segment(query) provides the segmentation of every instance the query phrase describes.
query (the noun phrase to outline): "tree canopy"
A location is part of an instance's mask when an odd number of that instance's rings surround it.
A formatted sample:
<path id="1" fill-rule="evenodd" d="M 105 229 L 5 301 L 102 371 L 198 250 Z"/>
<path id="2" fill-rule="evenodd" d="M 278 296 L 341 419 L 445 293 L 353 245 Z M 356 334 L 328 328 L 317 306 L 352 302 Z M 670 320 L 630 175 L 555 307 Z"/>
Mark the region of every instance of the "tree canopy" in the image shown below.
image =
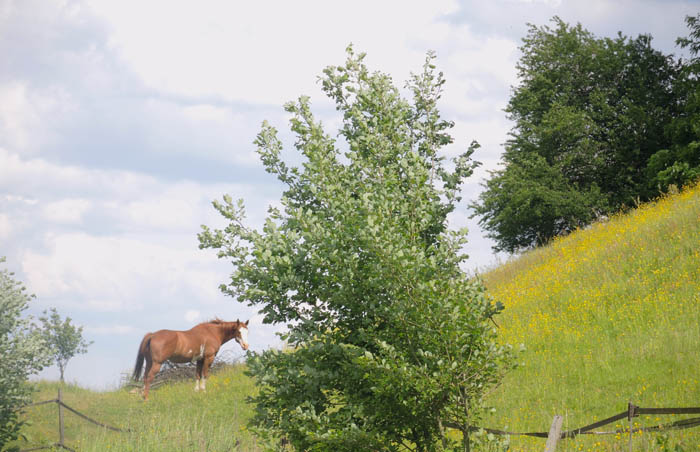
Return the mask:
<path id="1" fill-rule="evenodd" d="M 492 172 L 479 199 L 471 205 L 481 224 L 496 241 L 496 248 L 511 252 L 545 243 L 553 237 L 586 225 L 597 218 L 652 198 L 667 189 L 670 183 L 682 185 L 693 179 L 692 167 L 697 166 L 697 150 L 691 139 L 698 109 L 692 93 L 697 91 L 696 75 L 691 75 L 687 65 L 653 48 L 651 35 L 641 35 L 633 39 L 620 34 L 615 38 L 598 38 L 580 25 L 571 26 L 555 16 L 551 27 L 531 25 L 521 47 L 522 56 L 517 66 L 520 83 L 514 89 L 506 110 L 514 125 L 502 156 L 503 168 Z M 693 49 L 691 38 L 686 45 Z"/>
<path id="2" fill-rule="evenodd" d="M 337 139 L 327 134 L 313 115 L 307 96 L 285 106 L 296 138 L 295 147 L 305 160 L 300 167 L 290 167 L 281 159 L 282 143 L 275 128 L 265 122 L 255 142 L 264 167 L 286 186 L 279 208 L 272 208 L 261 232 L 244 225 L 244 203 L 227 196 L 213 205 L 229 221 L 227 228 L 215 231 L 203 225 L 199 246 L 217 249 L 221 258 L 231 259 L 235 267 L 229 282 L 221 287 L 224 292 L 260 310 L 266 323 L 286 323 L 288 350 L 269 350 L 249 356 L 248 366 L 260 385 L 253 424 L 273 447 L 286 440 L 297 450 L 332 451 L 381 450 L 439 450 L 450 445 L 443 432 L 447 425 L 465 432 L 462 447 L 468 448 L 468 427 L 477 418 L 484 392 L 498 381 L 511 362 L 508 348 L 497 344 L 492 317 L 503 308 L 488 297 L 479 281 L 472 279 L 459 267 L 467 231 L 450 231 L 446 219 L 459 199 L 460 184 L 478 164 L 471 160 L 476 142 L 448 165 L 439 150 L 453 140 L 448 133 L 453 124 L 441 118 L 437 105 L 445 80 L 436 70 L 430 53 L 420 74 L 413 75 L 406 85 L 413 100 L 404 100 L 388 75 L 368 70 L 361 55 L 349 48 L 346 64 L 325 68 L 321 81 L 324 92 L 334 100 L 343 120 Z"/>
<path id="3" fill-rule="evenodd" d="M 55 308 L 51 308 L 50 312 L 44 311 L 43 316 L 38 318 L 41 322 L 40 333 L 44 339 L 50 351 L 51 357 L 58 367 L 60 374 L 60 381 L 64 383 L 64 374 L 68 361 L 77 354 L 86 354 L 88 346 L 93 342 L 87 342 L 82 336 L 83 327 L 78 327 L 72 324 L 70 316 L 62 319 Z"/>
<path id="4" fill-rule="evenodd" d="M 676 44 L 682 48 L 687 49 L 690 55 L 690 59 L 682 62 L 681 76 L 675 87 L 680 107 L 680 114 L 674 118 L 668 130 L 672 143 L 669 148 L 660 150 L 649 160 L 648 173 L 652 185 L 664 189 L 671 185 L 680 187 L 700 178 L 700 23 L 700 13 L 695 16 L 686 16 L 686 23 L 690 31 L 687 37 L 678 38 Z"/>

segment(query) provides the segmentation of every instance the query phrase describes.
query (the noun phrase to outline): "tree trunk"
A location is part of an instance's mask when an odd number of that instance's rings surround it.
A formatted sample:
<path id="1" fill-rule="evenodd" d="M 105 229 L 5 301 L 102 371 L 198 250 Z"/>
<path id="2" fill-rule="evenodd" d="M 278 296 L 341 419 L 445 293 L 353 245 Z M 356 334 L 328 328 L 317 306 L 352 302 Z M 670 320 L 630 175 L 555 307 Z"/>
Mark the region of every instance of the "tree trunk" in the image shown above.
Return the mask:
<path id="1" fill-rule="evenodd" d="M 441 439 L 443 449 L 447 449 L 448 445 L 448 441 L 446 435 L 445 429 L 444 427 L 441 419 L 438 419 L 438 422 Z"/>
<path id="2" fill-rule="evenodd" d="M 469 430 L 469 426 L 468 426 L 462 431 L 463 435 L 463 451 L 466 452 L 470 452 L 470 445 Z"/>
<path id="3" fill-rule="evenodd" d="M 462 430 L 463 434 L 463 448 L 464 452 L 470 452 L 469 424 L 469 410 L 468 397 L 467 393 L 463 389 L 462 394 L 464 406 L 464 412 L 466 424 Z"/>
<path id="4" fill-rule="evenodd" d="M 64 445 L 65 436 L 64 433 L 64 418 L 62 400 L 62 391 L 60 386 L 58 392 L 58 404 L 59 426 L 59 444 L 63 449 Z"/>

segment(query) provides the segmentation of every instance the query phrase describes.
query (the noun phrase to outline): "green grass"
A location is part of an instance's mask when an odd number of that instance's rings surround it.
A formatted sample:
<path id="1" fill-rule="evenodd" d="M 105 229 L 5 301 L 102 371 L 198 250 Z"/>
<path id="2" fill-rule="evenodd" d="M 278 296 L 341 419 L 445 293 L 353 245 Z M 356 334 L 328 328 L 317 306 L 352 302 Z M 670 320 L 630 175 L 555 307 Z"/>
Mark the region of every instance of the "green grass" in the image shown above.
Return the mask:
<path id="1" fill-rule="evenodd" d="M 700 406 L 700 185 L 685 192 L 645 206 L 555 241 L 551 245 L 528 253 L 482 276 L 492 295 L 507 307 L 498 320 L 502 341 L 526 347 L 517 360 L 523 364 L 507 376 L 500 387 L 489 395 L 488 402 L 496 409 L 480 422 L 484 426 L 515 431 L 547 431 L 554 414 L 564 415 L 564 429 L 576 428 L 626 410 L 628 400 L 642 407 Z M 87 423 L 70 413 L 66 413 L 66 445 L 80 451 L 262 451 L 245 426 L 253 410 L 244 400 L 256 390 L 251 379 L 245 376 L 241 365 L 211 377 L 205 394 L 193 392 L 194 381 L 169 385 L 153 392 L 147 404 L 125 390 L 97 393 L 70 385 L 64 389 L 65 402 L 87 415 L 113 426 L 134 429 L 134 433 L 115 433 Z M 678 445 L 685 451 L 700 451 L 700 428 L 662 434 L 634 434 L 634 451 L 671 451 Z M 57 406 L 53 404 L 29 409 L 25 417 L 33 423 L 23 430 L 29 441 L 20 443 L 20 447 L 57 442 Z M 627 435 L 605 436 L 585 436 L 561 441 L 557 451 L 629 451 Z M 545 439 L 511 437 L 511 451 L 544 451 Z M 39 383 L 35 401 L 56 398 L 57 383 Z M 651 425 L 675 421 L 685 416 L 637 417 L 637 425 Z M 600 429 L 607 431 L 628 426 L 624 421 Z"/>
<path id="2" fill-rule="evenodd" d="M 565 429 L 579 427 L 624 411 L 628 401 L 643 407 L 700 406 L 700 185 L 679 195 L 668 197 L 557 240 L 549 246 L 528 253 L 483 275 L 491 294 L 506 305 L 506 310 L 499 321 L 504 342 L 526 346 L 518 360 L 524 364 L 509 374 L 501 386 L 488 400 L 497 410 L 482 421 L 489 426 L 519 431 L 547 431 L 555 413 L 565 416 Z M 628 451 L 627 435 L 579 437 L 561 442 L 559 451 Z M 668 444 L 688 450 L 700 451 L 700 428 L 669 433 Z M 657 443 L 659 434 L 635 434 L 633 450 L 663 450 Z M 543 450 L 544 440 L 512 437 L 511 450 Z M 684 416 L 645 417 L 634 419 L 643 426 L 671 422 Z M 625 422 L 599 429 L 607 431 L 628 426 Z"/>
<path id="3" fill-rule="evenodd" d="M 169 384 L 151 392 L 148 402 L 144 403 L 139 395 L 123 390 L 108 392 L 95 392 L 70 385 L 63 387 L 63 402 L 97 421 L 123 429 L 132 429 L 132 433 L 113 432 L 85 421 L 65 410 L 65 445 L 79 451 L 105 452 L 110 451 L 259 451 L 255 439 L 245 426 L 254 409 L 246 403 L 246 397 L 254 393 L 255 388 L 252 380 L 243 374 L 244 366 L 238 365 L 213 375 L 207 382 L 207 392 L 194 393 L 194 381 Z M 27 409 L 25 418 L 32 423 L 23 430 L 28 440 L 17 443 L 21 449 L 58 442 L 58 413 L 56 404 L 49 404 Z M 57 398 L 58 383 L 40 382 L 34 400 L 39 401 Z"/>

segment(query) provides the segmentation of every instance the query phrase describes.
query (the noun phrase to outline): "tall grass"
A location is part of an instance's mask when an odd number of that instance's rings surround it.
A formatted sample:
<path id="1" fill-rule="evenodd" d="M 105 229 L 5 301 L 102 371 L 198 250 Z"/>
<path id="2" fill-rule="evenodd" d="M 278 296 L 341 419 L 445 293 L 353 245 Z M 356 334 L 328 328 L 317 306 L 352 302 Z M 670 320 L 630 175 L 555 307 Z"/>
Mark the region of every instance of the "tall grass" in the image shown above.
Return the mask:
<path id="1" fill-rule="evenodd" d="M 125 390 L 97 393 L 74 386 L 66 386 L 63 390 L 63 397 L 66 404 L 103 423 L 124 429 L 131 429 L 131 433 L 114 432 L 88 423 L 69 412 L 65 412 L 66 445 L 81 452 L 132 451 L 136 452 L 177 451 L 260 451 L 252 434 L 245 427 L 252 413 L 252 407 L 247 404 L 245 398 L 255 392 L 254 382 L 244 374 L 244 366 L 238 365 L 213 375 L 207 382 L 207 392 L 194 393 L 194 381 L 168 384 L 151 393 L 148 402 L 144 403 L 139 395 L 130 393 Z M 23 430 L 28 440 L 19 443 L 21 448 L 58 442 L 58 417 L 56 404 L 49 404 L 28 409 L 25 416 L 32 424 Z M 56 398 L 58 385 L 54 383 L 39 383 L 39 392 L 34 396 L 37 401 Z"/>
<path id="2" fill-rule="evenodd" d="M 519 360 L 524 364 L 509 375 L 489 400 L 497 410 L 483 422 L 522 431 L 546 431 L 554 414 L 565 415 L 565 428 L 574 428 L 625 410 L 627 401 L 646 407 L 700 406 L 700 189 L 699 185 L 676 195 L 666 197 L 554 241 L 551 245 L 528 253 L 485 274 L 484 280 L 492 295 L 507 307 L 500 319 L 502 341 L 526 347 Z M 560 450 L 628 450 L 627 442 L 613 436 L 565 440 Z M 697 429 L 671 434 L 669 442 L 691 450 L 699 450 L 700 434 Z M 542 450 L 542 440 L 512 438 L 512 450 Z M 635 450 L 656 450 L 655 435 L 639 434 L 635 440 Z M 638 425 L 672 422 L 679 417 L 665 416 L 638 419 Z"/>

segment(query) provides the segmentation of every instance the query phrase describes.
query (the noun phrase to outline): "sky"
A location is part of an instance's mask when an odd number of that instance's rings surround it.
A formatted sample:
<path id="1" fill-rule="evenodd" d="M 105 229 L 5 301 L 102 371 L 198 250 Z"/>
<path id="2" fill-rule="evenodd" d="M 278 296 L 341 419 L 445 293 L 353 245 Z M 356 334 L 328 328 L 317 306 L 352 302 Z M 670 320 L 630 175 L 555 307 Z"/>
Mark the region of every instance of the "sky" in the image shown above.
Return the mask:
<path id="1" fill-rule="evenodd" d="M 185 329 L 216 316 L 225 320 L 250 319 L 250 342 L 252 351 L 281 346 L 275 334 L 282 326 L 263 325 L 256 310 L 222 294 L 217 287 L 228 280 L 232 264 L 197 246 L 201 224 L 219 228 L 226 224 L 210 203 L 226 194 L 245 200 L 249 226 L 261 227 L 269 205 L 277 205 L 283 188 L 261 165 L 252 143 L 264 119 L 276 126 L 293 159 L 293 140 L 282 105 L 303 95 L 310 96 L 314 114 L 332 129 L 339 124 L 339 116 L 316 82 L 324 67 L 344 63 L 347 44 L 366 53 L 368 68 L 390 74 L 398 87 L 420 69 L 428 50 L 434 50 L 447 83 L 440 106 L 443 117 L 454 121 L 453 144 L 444 149 L 447 157 L 462 153 L 474 139 L 482 146 L 473 157 L 484 164 L 463 188 L 463 202 L 450 218 L 450 226 L 470 228 L 469 271 L 481 271 L 509 257 L 492 253 L 492 244 L 469 213 L 467 203 L 477 197 L 488 170 L 496 169 L 511 125 L 503 111 L 517 78 L 516 66 L 528 23 L 545 26 L 555 14 L 570 24 L 580 23 L 598 37 L 650 33 L 655 49 L 678 54 L 674 40 L 687 34 L 683 17 L 700 12 L 700 1 L 628 0 L 352 1 L 190 1 L 0 0 L 0 255 L 8 258 L 4 265 L 36 296 L 26 313 L 36 316 L 51 306 L 80 326 L 91 347 L 68 363 L 65 380 L 97 390 L 114 389 L 134 365 L 138 344 L 145 333 L 161 329 Z M 245 356 L 234 340 L 223 348 L 231 356 Z M 44 370 L 37 378 L 58 379 L 56 366 Z"/>

